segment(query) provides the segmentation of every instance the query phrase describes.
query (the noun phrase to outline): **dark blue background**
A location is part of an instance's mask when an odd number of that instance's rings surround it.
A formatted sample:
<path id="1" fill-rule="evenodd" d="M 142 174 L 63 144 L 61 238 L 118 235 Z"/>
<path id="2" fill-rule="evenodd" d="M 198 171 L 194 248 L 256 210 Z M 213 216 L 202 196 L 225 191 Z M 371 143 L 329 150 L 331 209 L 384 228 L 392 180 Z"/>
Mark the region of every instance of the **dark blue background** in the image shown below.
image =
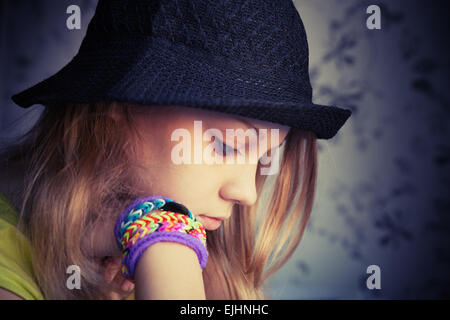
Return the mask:
<path id="1" fill-rule="evenodd" d="M 450 193 L 449 90 L 448 9 L 445 1 L 429 1 L 299 0 L 294 2 L 305 24 L 310 48 L 310 74 L 316 103 L 339 105 L 353 110 L 353 115 L 334 139 L 319 142 L 320 159 L 317 197 L 310 223 L 299 248 L 287 265 L 270 280 L 273 288 L 271 295 L 274 299 L 321 298 L 388 298 L 450 298 Z M 14 105 L 10 99 L 11 95 L 34 84 L 57 71 L 69 61 L 77 51 L 98 1 L 49 1 L 1 0 L 0 10 L 0 143 L 5 144 L 32 125 L 42 108 L 38 106 L 25 110 Z M 365 27 L 366 7 L 378 3 L 382 14 L 382 30 L 369 30 Z M 66 8 L 73 3 L 79 5 L 82 13 L 82 30 L 66 29 Z M 381 267 L 382 290 L 369 290 L 366 286 L 366 268 L 373 263 Z"/>

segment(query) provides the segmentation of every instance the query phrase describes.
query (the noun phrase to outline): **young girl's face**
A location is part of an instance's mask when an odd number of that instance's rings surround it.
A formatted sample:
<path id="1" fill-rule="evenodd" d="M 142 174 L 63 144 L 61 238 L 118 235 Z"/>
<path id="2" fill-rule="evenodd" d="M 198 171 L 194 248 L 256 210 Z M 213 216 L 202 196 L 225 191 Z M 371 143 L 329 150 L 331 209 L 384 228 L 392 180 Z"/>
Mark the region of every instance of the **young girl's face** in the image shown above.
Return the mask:
<path id="1" fill-rule="evenodd" d="M 271 123 L 206 110 L 183 107 L 177 107 L 171 112 L 156 112 L 147 117 L 138 117 L 137 126 L 143 137 L 143 144 L 138 144 L 139 158 L 143 167 L 139 169 L 139 174 L 148 184 L 149 193 L 161 195 L 170 198 L 183 204 L 204 224 L 207 230 L 215 230 L 221 225 L 208 220 L 205 216 L 223 219 L 228 219 L 231 214 L 233 204 L 251 205 L 255 203 L 257 196 L 255 183 L 258 161 L 250 161 L 248 156 L 243 163 L 238 163 L 235 155 L 233 164 L 225 163 L 225 155 L 218 150 L 207 149 L 208 145 L 216 147 L 221 146 L 225 152 L 230 151 L 236 155 L 245 153 L 249 155 L 249 147 L 240 146 L 239 151 L 234 151 L 232 146 L 223 146 L 222 142 L 216 137 L 210 137 L 205 131 L 212 128 L 219 130 L 222 136 L 223 141 L 226 145 L 226 129 L 241 129 L 245 132 L 251 124 L 257 129 L 252 129 L 262 142 L 262 154 L 279 146 L 286 136 L 289 128 Z M 270 147 L 271 133 L 275 138 L 274 130 L 269 129 L 279 129 L 278 140 Z M 180 163 L 186 150 L 187 154 L 184 163 Z M 267 129 L 267 136 L 263 139 L 264 134 L 262 128 Z M 222 159 L 224 163 L 217 163 L 218 158 Z M 195 163 L 195 153 L 197 153 L 197 163 Z M 245 143 L 249 144 L 249 139 L 245 139 Z M 237 148 L 237 141 L 233 147 Z M 201 136 L 206 136 L 204 141 Z M 241 120 L 247 121 L 249 125 Z M 198 121 L 195 126 L 194 121 Z"/>
<path id="2" fill-rule="evenodd" d="M 288 134 L 289 127 L 268 122 L 205 110 L 183 107 L 175 107 L 167 112 L 153 112 L 149 114 L 141 112 L 136 113 L 135 127 L 142 136 L 141 140 L 136 138 L 134 142 L 137 146 L 139 167 L 129 169 L 135 170 L 144 182 L 143 188 L 148 190 L 148 195 L 160 195 L 184 204 L 201 223 L 210 231 L 220 228 L 221 220 L 229 219 L 234 204 L 251 205 L 257 200 L 256 185 L 256 175 L 261 174 L 257 169 L 258 162 L 249 160 L 250 146 L 237 146 L 239 139 L 235 140 L 235 145 L 223 146 L 221 141 L 213 137 L 208 141 L 203 140 L 201 136 L 207 136 L 206 130 L 213 128 L 219 130 L 225 144 L 227 135 L 226 129 L 241 129 L 245 132 L 249 128 L 254 131 L 260 143 L 258 147 L 258 158 L 270 150 L 271 156 Z M 115 221 L 111 221 L 103 226 L 104 231 L 98 234 L 96 256 L 121 256 L 113 237 L 113 229 Z M 221 146 L 227 151 L 233 151 L 235 155 L 233 164 L 225 163 L 226 157 L 220 150 L 215 154 L 213 149 L 205 152 L 208 145 L 216 147 Z M 247 154 L 244 163 L 237 163 L 237 154 Z M 177 164 L 185 153 L 190 151 L 190 157 L 185 158 L 185 163 Z M 196 164 L 194 155 L 204 156 Z M 223 163 L 213 163 L 219 158 L 223 158 Z M 241 141 L 250 144 L 250 138 Z M 181 145 L 186 147 L 180 152 Z M 266 136 L 261 129 L 266 129 Z M 278 138 L 276 133 L 274 129 L 278 129 Z M 185 135 L 180 139 L 180 133 Z M 237 152 L 233 148 L 239 147 Z"/>

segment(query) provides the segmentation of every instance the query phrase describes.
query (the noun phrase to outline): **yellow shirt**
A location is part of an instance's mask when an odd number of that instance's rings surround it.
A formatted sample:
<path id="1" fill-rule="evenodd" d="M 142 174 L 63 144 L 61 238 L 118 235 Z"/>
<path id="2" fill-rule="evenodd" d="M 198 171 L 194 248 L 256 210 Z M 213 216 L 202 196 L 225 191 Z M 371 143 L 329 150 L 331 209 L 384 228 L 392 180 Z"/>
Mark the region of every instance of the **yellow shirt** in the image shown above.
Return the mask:
<path id="1" fill-rule="evenodd" d="M 11 202 L 0 192 L 0 288 L 6 289 L 27 300 L 44 300 L 43 296 L 37 284 L 33 273 L 30 252 L 30 246 L 28 241 L 24 235 L 17 230 L 16 226 L 18 222 L 18 212 L 13 206 Z"/>

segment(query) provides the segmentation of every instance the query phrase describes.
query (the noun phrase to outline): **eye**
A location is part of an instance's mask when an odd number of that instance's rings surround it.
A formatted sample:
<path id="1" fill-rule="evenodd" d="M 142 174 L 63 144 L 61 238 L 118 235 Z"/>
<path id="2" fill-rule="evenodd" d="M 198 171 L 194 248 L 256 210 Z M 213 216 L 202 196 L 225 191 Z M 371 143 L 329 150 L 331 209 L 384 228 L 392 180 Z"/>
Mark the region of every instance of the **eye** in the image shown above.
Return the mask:
<path id="1" fill-rule="evenodd" d="M 213 137 L 215 144 L 216 142 L 215 151 L 216 153 L 222 156 L 227 156 L 227 154 L 234 155 L 235 152 L 238 152 L 240 155 L 240 151 L 237 149 L 233 148 L 226 144 L 222 141 L 216 137 L 215 136 Z"/>

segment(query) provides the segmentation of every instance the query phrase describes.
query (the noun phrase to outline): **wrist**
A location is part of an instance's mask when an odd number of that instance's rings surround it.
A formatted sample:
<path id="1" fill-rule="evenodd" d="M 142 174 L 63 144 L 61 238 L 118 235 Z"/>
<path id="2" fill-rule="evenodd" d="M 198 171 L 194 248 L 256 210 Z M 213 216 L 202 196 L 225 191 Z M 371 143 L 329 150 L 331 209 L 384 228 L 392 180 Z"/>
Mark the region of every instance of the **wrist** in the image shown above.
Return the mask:
<path id="1" fill-rule="evenodd" d="M 147 248 L 141 256 L 135 270 L 135 291 L 136 299 L 206 299 L 205 295 L 202 271 L 197 260 L 195 252 L 187 246 L 172 242 L 159 242 Z"/>
<path id="2" fill-rule="evenodd" d="M 161 231 L 159 232 L 154 232 L 141 239 L 134 245 L 130 249 L 128 253 L 128 258 L 125 262 L 125 265 L 129 273 L 129 278 L 134 278 L 134 271 L 142 255 L 151 247 L 155 244 L 165 243 L 167 242 L 182 245 L 184 250 L 188 250 L 196 255 L 196 262 L 202 269 L 206 267 L 208 255 L 208 253 L 205 247 L 200 240 L 189 234 L 171 231 Z"/>

